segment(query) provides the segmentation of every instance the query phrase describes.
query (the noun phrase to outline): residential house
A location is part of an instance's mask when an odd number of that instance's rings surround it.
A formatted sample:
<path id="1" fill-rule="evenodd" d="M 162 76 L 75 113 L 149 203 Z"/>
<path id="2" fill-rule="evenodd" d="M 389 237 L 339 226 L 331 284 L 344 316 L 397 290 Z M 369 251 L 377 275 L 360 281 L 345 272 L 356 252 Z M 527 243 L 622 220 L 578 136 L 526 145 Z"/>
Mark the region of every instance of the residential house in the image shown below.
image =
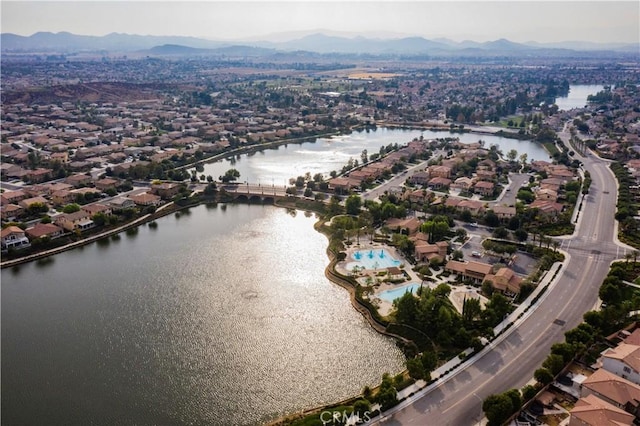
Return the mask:
<path id="1" fill-rule="evenodd" d="M 493 182 L 485 181 L 479 181 L 475 183 L 474 188 L 474 192 L 483 196 L 489 196 L 493 195 L 495 185 Z"/>
<path id="2" fill-rule="evenodd" d="M 609 349 L 603 353 L 602 360 L 602 368 L 608 371 L 632 382 L 636 384 L 640 384 L 640 346 L 633 345 L 625 343 L 621 343 L 617 347 Z"/>
<path id="3" fill-rule="evenodd" d="M 75 195 L 73 192 L 66 190 L 55 191 L 51 196 L 51 199 L 54 205 L 58 206 L 65 205 L 71 203 L 75 200 Z"/>
<path id="4" fill-rule="evenodd" d="M 20 249 L 25 248 L 30 246 L 29 240 L 26 236 L 24 231 L 20 228 L 12 225 L 5 228 L 0 232 L 0 238 L 2 250 L 15 249 Z"/>
<path id="5" fill-rule="evenodd" d="M 3 221 L 14 221 L 21 217 L 25 212 L 24 208 L 16 204 L 2 204 L 0 207 L 0 216 Z"/>
<path id="6" fill-rule="evenodd" d="M 421 223 L 418 219 L 414 217 L 399 219 L 401 218 L 391 218 L 386 220 L 385 226 L 394 232 L 404 233 L 408 235 L 413 235 L 419 230 Z"/>
<path id="7" fill-rule="evenodd" d="M 73 174 L 75 175 L 68 176 L 65 180 L 65 182 L 71 185 L 76 188 L 77 188 L 88 185 L 92 182 L 91 176 L 84 174 Z"/>
<path id="8" fill-rule="evenodd" d="M 468 191 L 472 188 L 473 184 L 473 180 L 471 178 L 465 177 L 459 177 L 461 178 L 457 178 L 451 186 L 454 188 L 458 188 L 462 191 Z"/>
<path id="9" fill-rule="evenodd" d="M 418 189 L 407 193 L 408 197 L 411 202 L 423 204 L 431 198 L 433 193 L 424 189 Z"/>
<path id="10" fill-rule="evenodd" d="M 329 180 L 328 183 L 328 188 L 336 192 L 348 192 L 353 188 L 357 188 L 361 185 L 359 180 L 342 177 L 337 177 Z"/>
<path id="11" fill-rule="evenodd" d="M 14 191 L 6 191 L 0 194 L 0 200 L 1 204 L 7 204 L 12 203 L 14 204 L 29 197 L 26 191 L 22 190 L 16 190 Z"/>
<path id="12" fill-rule="evenodd" d="M 151 192 L 159 196 L 164 200 L 170 200 L 180 192 L 181 185 L 176 183 L 163 183 L 159 184 L 154 184 L 151 188 Z"/>
<path id="13" fill-rule="evenodd" d="M 547 200 L 555 202 L 557 200 L 558 196 L 557 192 L 551 189 L 545 188 L 540 188 L 536 193 L 536 199 L 543 200 Z"/>
<path id="14" fill-rule="evenodd" d="M 459 276 L 473 281 L 477 283 L 482 283 L 487 275 L 491 273 L 492 265 L 474 261 L 463 262 L 459 261 L 449 260 L 445 266 L 445 270 L 446 270 Z"/>
<path id="15" fill-rule="evenodd" d="M 417 185 L 426 185 L 428 182 L 430 178 L 430 173 L 427 171 L 421 171 L 414 173 L 409 179 L 410 183 Z"/>
<path id="16" fill-rule="evenodd" d="M 511 269 L 504 267 L 498 270 L 495 274 L 487 274 L 484 280 L 490 282 L 495 289 L 507 294 L 519 294 L 522 281 L 522 279 L 516 275 Z"/>
<path id="17" fill-rule="evenodd" d="M 27 209 L 32 206 L 36 204 L 48 205 L 47 201 L 44 197 L 40 196 L 24 199 L 23 200 L 19 202 L 19 205 L 26 210 Z"/>
<path id="18" fill-rule="evenodd" d="M 484 203 L 480 201 L 463 199 L 454 207 L 460 211 L 468 210 L 474 216 L 478 215 L 483 212 L 484 208 Z"/>
<path id="19" fill-rule="evenodd" d="M 51 170 L 44 168 L 38 168 L 34 170 L 29 170 L 26 175 L 26 176 L 30 183 L 37 183 L 44 182 L 51 179 Z"/>
<path id="20" fill-rule="evenodd" d="M 135 205 L 146 206 L 157 206 L 163 203 L 160 196 L 149 193 L 141 193 L 143 194 L 131 195 L 129 198 L 134 201 Z"/>
<path id="21" fill-rule="evenodd" d="M 449 244 L 445 241 L 440 241 L 433 244 L 428 243 L 426 240 L 417 240 L 415 243 L 414 256 L 417 262 L 422 262 L 427 263 L 433 260 L 439 262 L 443 262 L 446 258 L 448 248 Z"/>
<path id="22" fill-rule="evenodd" d="M 559 203 L 551 201 L 543 200 L 536 200 L 527 206 L 531 209 L 538 209 L 540 213 L 549 216 L 556 216 L 561 213 L 563 209 L 563 205 Z"/>
<path id="23" fill-rule="evenodd" d="M 112 213 L 112 208 L 109 206 L 102 204 L 98 203 L 94 203 L 92 204 L 88 204 L 81 207 L 81 211 L 82 210 L 86 212 L 92 217 L 97 213 L 101 213 L 105 215 L 111 215 Z"/>
<path id="24" fill-rule="evenodd" d="M 585 397 L 589 395 L 594 395 L 601 399 L 638 417 L 640 406 L 640 386 L 609 372 L 601 367 L 585 380 L 581 385 L 581 397 Z"/>
<path id="25" fill-rule="evenodd" d="M 444 189 L 448 188 L 451 184 L 452 182 L 450 179 L 442 177 L 435 177 L 431 179 L 430 179 L 428 183 L 428 187 L 431 189 L 435 190 Z"/>
<path id="26" fill-rule="evenodd" d="M 496 172 L 492 170 L 477 170 L 476 175 L 480 181 L 494 181 L 496 177 Z"/>
<path id="27" fill-rule="evenodd" d="M 516 209 L 515 207 L 503 206 L 497 206 L 493 207 L 494 214 L 496 214 L 498 218 L 502 220 L 505 219 L 509 219 L 515 216 L 516 214 Z"/>
<path id="28" fill-rule="evenodd" d="M 570 418 L 568 426 L 594 426 L 613 425 L 618 426 L 633 425 L 634 416 L 615 406 L 601 399 L 594 395 L 589 395 L 579 399 L 575 404 L 573 409 L 570 410 Z"/>
<path id="29" fill-rule="evenodd" d="M 62 236 L 64 232 L 63 228 L 51 223 L 46 224 L 38 223 L 32 227 L 26 229 L 25 231 L 29 238 L 33 239 L 46 237 L 52 239 Z"/>
<path id="30" fill-rule="evenodd" d="M 112 209 L 114 211 L 121 211 L 126 209 L 133 208 L 136 206 L 135 202 L 129 198 L 123 197 L 117 197 L 119 198 L 115 198 L 108 202 L 108 204 Z"/>
<path id="31" fill-rule="evenodd" d="M 104 192 L 111 189 L 115 190 L 117 186 L 118 186 L 120 181 L 116 179 L 108 178 L 104 178 L 94 182 L 95 187 L 99 190 Z"/>
<path id="32" fill-rule="evenodd" d="M 448 166 L 433 166 L 429 167 L 429 174 L 433 177 L 450 178 L 452 173 L 452 168 Z"/>
<path id="33" fill-rule="evenodd" d="M 56 217 L 54 223 L 68 231 L 73 231 L 78 230 L 83 231 L 91 228 L 95 226 L 94 222 L 91 219 L 91 215 L 84 210 L 80 210 L 80 211 L 72 213 L 66 214 L 62 214 Z"/>

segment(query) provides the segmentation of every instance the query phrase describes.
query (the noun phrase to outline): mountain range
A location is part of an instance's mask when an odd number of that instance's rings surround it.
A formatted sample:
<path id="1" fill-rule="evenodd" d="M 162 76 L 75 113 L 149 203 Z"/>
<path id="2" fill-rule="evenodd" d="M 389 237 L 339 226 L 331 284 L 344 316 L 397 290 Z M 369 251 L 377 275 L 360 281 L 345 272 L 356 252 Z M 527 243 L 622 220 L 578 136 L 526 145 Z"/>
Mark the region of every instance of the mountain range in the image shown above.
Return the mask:
<path id="1" fill-rule="evenodd" d="M 636 54 L 640 51 L 640 44 L 602 44 L 583 42 L 545 43 L 517 43 L 504 39 L 487 42 L 464 41 L 458 42 L 442 38 L 430 40 L 422 37 L 412 36 L 397 38 L 373 38 L 360 36 L 350 37 L 320 33 L 312 33 L 294 39 L 275 41 L 219 41 L 193 37 L 136 35 L 113 33 L 103 36 L 90 36 L 73 34 L 66 32 L 53 33 L 47 32 L 39 32 L 29 36 L 22 36 L 10 33 L 1 33 L 0 38 L 1 51 L 6 53 L 49 52 L 68 54 L 83 52 L 135 53 L 153 56 L 176 55 L 188 56 L 199 55 L 221 55 L 230 54 L 250 56 L 261 56 L 273 53 L 303 51 L 324 54 L 419 55 L 445 56 L 450 55 L 496 55 L 515 56 L 537 54 L 556 55 L 573 51 L 609 51 Z"/>

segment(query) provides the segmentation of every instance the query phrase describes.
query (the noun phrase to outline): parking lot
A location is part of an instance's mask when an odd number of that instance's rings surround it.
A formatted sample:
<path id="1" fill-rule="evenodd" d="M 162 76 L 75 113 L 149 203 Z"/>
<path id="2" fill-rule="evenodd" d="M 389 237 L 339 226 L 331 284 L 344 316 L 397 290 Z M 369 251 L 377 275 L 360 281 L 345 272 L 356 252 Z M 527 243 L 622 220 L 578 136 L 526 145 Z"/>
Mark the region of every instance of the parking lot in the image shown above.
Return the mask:
<path id="1" fill-rule="evenodd" d="M 464 256 L 464 260 L 469 261 L 476 261 L 493 265 L 501 261 L 506 261 L 498 257 L 488 255 L 482 246 L 482 242 L 490 235 L 486 232 L 478 228 L 481 232 L 477 233 L 472 229 L 466 228 L 468 233 L 469 239 L 463 246 L 454 248 L 461 250 Z M 527 253 L 518 250 L 512 259 L 513 263 L 508 266 L 521 276 L 526 276 L 532 273 L 535 269 L 537 261 L 534 257 Z"/>

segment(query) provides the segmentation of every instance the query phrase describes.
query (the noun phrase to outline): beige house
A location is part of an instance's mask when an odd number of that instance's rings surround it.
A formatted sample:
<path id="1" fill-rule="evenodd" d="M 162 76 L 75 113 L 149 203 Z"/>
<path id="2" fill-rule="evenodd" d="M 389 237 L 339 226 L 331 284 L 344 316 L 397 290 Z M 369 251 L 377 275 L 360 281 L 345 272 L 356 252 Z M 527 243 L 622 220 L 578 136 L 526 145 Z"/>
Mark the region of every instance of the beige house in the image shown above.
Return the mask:
<path id="1" fill-rule="evenodd" d="M 495 289 L 500 291 L 504 293 L 515 294 L 519 294 L 522 281 L 522 279 L 516 275 L 511 269 L 504 267 L 498 270 L 495 274 L 487 274 L 484 281 L 489 281 Z"/>
<path id="2" fill-rule="evenodd" d="M 509 219 L 515 216 L 516 214 L 516 209 L 515 207 L 503 206 L 495 206 L 493 209 L 494 213 L 496 214 L 499 219 Z"/>
<path id="3" fill-rule="evenodd" d="M 438 261 L 438 262 L 442 262 L 446 259 L 447 251 L 449 245 L 447 242 L 443 241 L 436 242 L 435 244 L 431 244 L 425 241 L 420 240 L 415 242 L 414 256 L 417 262 L 429 262 L 434 259 Z"/>
<path id="4" fill-rule="evenodd" d="M 159 196 L 149 193 L 143 193 L 141 194 L 133 195 L 129 197 L 136 205 L 145 206 L 158 206 L 163 202 Z"/>
<path id="5" fill-rule="evenodd" d="M 491 273 L 492 265 L 474 261 L 463 262 L 459 261 L 449 260 L 445 266 L 445 270 L 467 279 L 473 280 L 475 282 L 480 283 L 484 281 L 486 276 Z"/>
<path id="6" fill-rule="evenodd" d="M 390 218 L 385 222 L 385 226 L 394 232 L 403 232 L 409 235 L 413 235 L 420 229 L 421 223 L 416 217 L 402 219 L 398 218 Z"/>
<path id="7" fill-rule="evenodd" d="M 91 228 L 95 226 L 94 222 L 91 219 L 91 215 L 84 210 L 80 210 L 80 211 L 72 213 L 59 215 L 55 220 L 54 223 L 68 231 L 73 231 L 78 230 L 83 231 Z"/>
<path id="8" fill-rule="evenodd" d="M 474 192 L 484 196 L 490 196 L 492 195 L 494 191 L 495 185 L 493 182 L 485 181 L 479 181 L 475 183 L 474 188 Z"/>

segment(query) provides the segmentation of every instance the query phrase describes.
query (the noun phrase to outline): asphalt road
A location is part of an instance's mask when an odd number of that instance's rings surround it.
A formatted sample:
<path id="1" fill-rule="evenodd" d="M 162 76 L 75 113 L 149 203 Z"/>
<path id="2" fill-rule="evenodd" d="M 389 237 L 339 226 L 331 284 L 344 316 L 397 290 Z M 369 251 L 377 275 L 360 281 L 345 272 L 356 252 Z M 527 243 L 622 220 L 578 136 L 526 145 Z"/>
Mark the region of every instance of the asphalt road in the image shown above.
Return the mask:
<path id="1" fill-rule="evenodd" d="M 594 308 L 598 301 L 598 289 L 607 272 L 612 261 L 625 255 L 625 249 L 614 242 L 615 222 L 614 218 L 617 193 L 615 176 L 608 170 L 608 163 L 590 154 L 586 157 L 580 157 L 593 179 L 590 193 L 585 199 L 580 219 L 573 237 L 563 239 L 563 245 L 568 261 L 559 274 L 555 284 L 543 295 L 537 308 L 516 328 L 492 350 L 479 354 L 475 362 L 427 392 L 423 391 L 415 395 L 376 420 L 373 424 L 396 425 L 476 425 L 482 418 L 482 402 L 488 395 L 524 386 L 549 353 L 551 344 L 564 341 L 564 333 L 580 323 L 584 313 Z"/>

